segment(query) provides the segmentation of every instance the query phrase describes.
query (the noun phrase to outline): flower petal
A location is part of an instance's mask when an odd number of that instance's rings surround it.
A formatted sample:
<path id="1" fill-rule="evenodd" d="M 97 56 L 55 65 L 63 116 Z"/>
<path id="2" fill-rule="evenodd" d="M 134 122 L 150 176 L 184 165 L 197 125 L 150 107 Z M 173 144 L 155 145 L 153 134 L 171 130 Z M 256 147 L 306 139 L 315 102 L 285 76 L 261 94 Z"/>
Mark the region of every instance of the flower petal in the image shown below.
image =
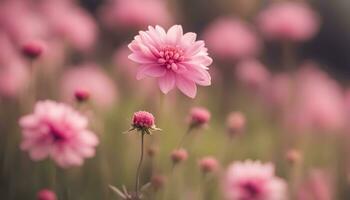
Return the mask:
<path id="1" fill-rule="evenodd" d="M 155 64 L 150 64 L 146 65 L 142 65 L 138 71 L 137 74 L 136 79 L 139 80 L 140 80 L 146 77 L 146 76 L 155 77 L 160 77 L 165 75 L 166 71 L 166 69 L 165 68 Z"/>
<path id="2" fill-rule="evenodd" d="M 179 75 L 177 76 L 176 77 L 176 84 L 179 90 L 186 95 L 191 98 L 193 98 L 195 97 L 197 92 L 197 88 L 195 82 L 188 79 L 180 75 Z"/>
<path id="3" fill-rule="evenodd" d="M 178 25 L 175 25 L 173 26 L 168 30 L 167 35 L 167 42 L 170 44 L 174 44 L 178 43 L 181 39 L 183 34 L 182 26 Z"/>
<path id="4" fill-rule="evenodd" d="M 158 83 L 160 88 L 163 93 L 167 94 L 175 85 L 175 76 L 173 72 L 171 71 L 167 71 L 165 75 L 164 76 L 159 78 Z"/>

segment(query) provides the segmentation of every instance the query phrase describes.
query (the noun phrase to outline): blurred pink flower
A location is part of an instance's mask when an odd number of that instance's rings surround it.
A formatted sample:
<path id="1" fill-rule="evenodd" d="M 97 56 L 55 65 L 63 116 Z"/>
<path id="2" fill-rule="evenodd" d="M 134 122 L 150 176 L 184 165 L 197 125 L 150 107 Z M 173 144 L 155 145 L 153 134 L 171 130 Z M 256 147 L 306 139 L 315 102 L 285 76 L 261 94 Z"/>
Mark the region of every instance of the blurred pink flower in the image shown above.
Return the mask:
<path id="1" fill-rule="evenodd" d="M 196 41 L 196 34 L 191 32 L 184 34 L 181 25 L 174 25 L 166 32 L 162 27 L 158 26 L 154 27 L 150 26 L 147 31 L 140 31 L 139 33 L 129 45 L 129 47 L 132 52 L 129 56 L 130 59 L 140 64 L 140 67 L 136 78 L 139 80 L 148 76 L 158 78 L 159 86 L 162 92 L 166 94 L 176 86 L 182 92 L 193 99 L 196 95 L 197 91 L 196 83 L 203 86 L 209 86 L 211 83 L 211 79 L 210 75 L 207 71 L 209 66 L 212 62 L 212 60 L 208 55 L 207 50 L 204 46 L 204 41 Z"/>
<path id="2" fill-rule="evenodd" d="M 47 189 L 43 189 L 39 191 L 37 195 L 37 200 L 57 200 L 57 196 L 56 195 L 52 190 Z"/>
<path id="3" fill-rule="evenodd" d="M 235 70 L 235 74 L 239 82 L 245 87 L 251 90 L 256 91 L 262 91 L 266 85 L 267 85 L 270 78 L 270 73 L 262 63 L 261 64 L 258 60 L 252 59 L 248 59 L 250 60 L 244 60 L 238 63 Z"/>
<path id="4" fill-rule="evenodd" d="M 190 126 L 193 128 L 202 126 L 207 125 L 209 121 L 211 116 L 210 112 L 206 108 L 202 107 L 195 107 L 191 109 L 189 119 Z"/>
<path id="5" fill-rule="evenodd" d="M 27 42 L 22 45 L 21 50 L 23 55 L 30 59 L 35 59 L 39 57 L 43 52 L 45 49 L 45 45 L 43 41 L 37 40 L 32 40 Z"/>
<path id="6" fill-rule="evenodd" d="M 331 132 L 340 130 L 344 127 L 346 118 L 344 97 L 342 88 L 338 84 L 336 81 L 331 78 L 325 73 L 319 70 L 314 63 L 308 62 L 302 66 L 301 70 L 298 71 L 296 75 L 293 100 L 289 109 L 286 113 L 286 118 L 289 126 L 301 132 L 314 131 Z"/>
<path id="7" fill-rule="evenodd" d="M 0 31 L 0 45 L 2 49 L 0 52 L 0 96 L 13 98 L 18 96 L 23 89 L 27 86 L 29 79 L 29 71 L 25 63 L 19 55 L 16 48 L 8 36 Z"/>
<path id="8" fill-rule="evenodd" d="M 320 170 L 313 170 L 300 186 L 298 194 L 298 200 L 330 200 L 334 199 L 333 196 L 333 189 L 331 177 L 324 171 Z"/>
<path id="9" fill-rule="evenodd" d="M 96 23 L 92 16 L 90 16 L 88 12 L 76 5 L 70 1 L 57 1 L 49 0 L 40 2 L 40 11 L 43 17 L 47 22 L 48 26 L 53 33 L 55 35 L 66 40 L 68 43 L 78 50 L 83 51 L 88 51 L 92 50 L 97 39 L 98 31 Z"/>
<path id="10" fill-rule="evenodd" d="M 274 74 L 268 84 L 265 88 L 263 92 L 263 96 L 264 102 L 270 108 L 275 108 L 279 110 L 283 110 L 284 109 L 288 106 L 290 99 L 291 95 L 292 79 L 289 74 L 284 73 L 280 73 L 278 74 Z"/>
<path id="11" fill-rule="evenodd" d="M 318 32 L 320 24 L 319 16 L 310 8 L 307 4 L 298 2 L 289 2 L 276 3 L 267 8 L 261 12 L 258 16 L 258 25 L 261 31 L 267 38 L 271 39 L 275 39 L 297 41 L 303 41 L 307 40 L 311 38 Z"/>
<path id="12" fill-rule="evenodd" d="M 219 165 L 218 161 L 215 157 L 211 156 L 206 156 L 208 157 L 204 157 L 198 161 L 198 163 L 199 167 L 203 173 L 208 173 L 217 171 L 219 169 Z"/>
<path id="13" fill-rule="evenodd" d="M 251 161 L 249 160 L 244 162 L 235 162 L 229 166 L 224 178 L 223 185 L 223 190 L 225 199 L 230 200 L 282 200 L 287 199 L 287 186 L 286 182 L 282 179 L 275 176 L 274 164 L 270 163 L 264 164 L 258 161 Z"/>
<path id="14" fill-rule="evenodd" d="M 204 32 L 203 37 L 207 44 L 211 52 L 216 56 L 223 59 L 240 59 L 252 56 L 258 54 L 260 47 L 260 43 L 255 33 L 251 27 L 246 23 L 238 19 L 224 18 L 224 17 L 218 19 L 210 24 Z"/>
<path id="15" fill-rule="evenodd" d="M 171 152 L 171 156 L 170 156 L 172 161 L 173 161 L 174 164 L 178 164 L 179 163 L 187 160 L 188 158 L 188 153 L 185 149 L 181 148 L 182 149 L 176 149 Z"/>
<path id="16" fill-rule="evenodd" d="M 226 125 L 228 134 L 232 137 L 235 136 L 243 134 L 244 131 L 246 127 L 246 118 L 244 114 L 236 111 L 237 112 L 231 112 L 227 118 Z"/>
<path id="17" fill-rule="evenodd" d="M 141 29 L 145 28 L 149 25 L 158 25 L 167 26 L 171 24 L 173 20 L 168 9 L 167 8 L 166 1 L 162 0 L 112 0 L 104 4 L 100 11 L 100 16 L 104 24 L 110 29 L 114 28 L 118 28 Z"/>
<path id="18" fill-rule="evenodd" d="M 101 108 L 109 108 L 116 103 L 117 97 L 117 89 L 113 81 L 100 67 L 95 64 L 91 63 L 86 63 L 79 66 L 70 67 L 63 75 L 61 81 L 61 94 L 63 99 L 68 102 L 73 102 L 75 99 L 74 93 L 75 95 L 76 90 L 84 90 L 90 93 L 90 97 L 91 101 Z"/>
<path id="19" fill-rule="evenodd" d="M 37 102 L 34 109 L 34 112 L 20 118 L 19 123 L 22 129 L 23 140 L 20 146 L 22 150 L 28 151 L 31 159 L 35 161 L 42 160 L 48 157 L 52 159 L 61 167 L 65 168 L 73 166 L 79 166 L 83 164 L 84 158 L 89 158 L 94 156 L 95 152 L 95 147 L 98 143 L 98 138 L 92 132 L 87 129 L 88 123 L 87 118 L 63 103 L 59 103 L 49 100 Z"/>

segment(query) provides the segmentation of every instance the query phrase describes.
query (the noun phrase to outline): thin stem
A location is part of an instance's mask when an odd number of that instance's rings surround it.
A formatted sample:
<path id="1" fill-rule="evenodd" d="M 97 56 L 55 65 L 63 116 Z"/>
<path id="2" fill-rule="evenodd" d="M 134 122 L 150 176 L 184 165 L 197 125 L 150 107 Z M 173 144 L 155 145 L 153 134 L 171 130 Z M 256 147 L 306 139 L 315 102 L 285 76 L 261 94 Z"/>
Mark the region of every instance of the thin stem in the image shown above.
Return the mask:
<path id="1" fill-rule="evenodd" d="M 138 164 L 136 176 L 135 187 L 136 196 L 138 197 L 139 191 L 139 185 L 140 171 L 143 159 L 144 153 L 144 137 L 145 133 L 142 133 L 141 138 L 141 152 L 140 159 Z"/>
<path id="2" fill-rule="evenodd" d="M 177 147 L 177 149 L 181 148 L 183 146 L 186 136 L 189 135 L 190 131 L 191 133 L 192 128 L 190 126 L 182 137 Z"/>

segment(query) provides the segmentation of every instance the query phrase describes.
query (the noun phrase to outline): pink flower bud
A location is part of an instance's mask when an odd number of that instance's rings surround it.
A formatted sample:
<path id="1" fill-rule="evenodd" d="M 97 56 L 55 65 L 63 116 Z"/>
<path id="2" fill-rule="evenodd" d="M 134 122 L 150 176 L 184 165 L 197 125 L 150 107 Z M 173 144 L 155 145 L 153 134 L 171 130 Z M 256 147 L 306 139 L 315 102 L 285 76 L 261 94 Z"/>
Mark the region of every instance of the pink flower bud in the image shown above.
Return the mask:
<path id="1" fill-rule="evenodd" d="M 198 162 L 200 168 L 203 173 L 208 173 L 217 171 L 219 167 L 219 164 L 216 158 L 209 156 L 207 157 L 205 157 L 200 160 L 199 163 Z"/>
<path id="2" fill-rule="evenodd" d="M 37 200 L 55 200 L 57 199 L 56 194 L 52 191 L 48 189 L 43 189 L 39 191 L 37 195 Z"/>
<path id="3" fill-rule="evenodd" d="M 145 111 L 139 111 L 134 113 L 132 121 L 132 126 L 138 128 L 152 128 L 155 124 L 155 120 L 154 116 L 150 113 Z"/>
<path id="4" fill-rule="evenodd" d="M 184 149 L 178 149 L 174 150 L 171 154 L 171 158 L 174 164 L 175 164 L 179 163 L 188 159 L 188 154 L 186 150 Z"/>
<path id="5" fill-rule="evenodd" d="M 158 190 L 159 189 L 161 189 L 164 185 L 166 181 L 166 177 L 162 175 L 155 175 L 151 177 L 151 183 L 154 188 Z"/>
<path id="6" fill-rule="evenodd" d="M 286 157 L 287 161 L 291 163 L 292 164 L 293 164 L 297 163 L 301 161 L 302 157 L 301 153 L 297 150 L 295 149 L 291 149 L 286 153 Z"/>
<path id="7" fill-rule="evenodd" d="M 193 127 L 198 127 L 206 125 L 209 121 L 211 116 L 209 111 L 205 108 L 201 107 L 194 107 L 196 108 L 192 108 L 190 114 L 190 126 Z"/>
<path id="8" fill-rule="evenodd" d="M 246 125 L 246 119 L 244 115 L 240 112 L 233 112 L 231 113 L 230 113 L 227 119 L 227 127 L 228 133 L 231 137 L 232 136 L 238 135 L 243 133 Z"/>
<path id="9" fill-rule="evenodd" d="M 22 47 L 21 52 L 22 50 L 23 55 L 31 59 L 35 59 L 37 58 L 43 53 L 44 49 L 45 48 L 43 43 L 39 41 L 32 41 L 25 43 Z"/>
<path id="10" fill-rule="evenodd" d="M 90 94 L 87 90 L 81 89 L 77 89 L 74 94 L 75 98 L 78 102 L 84 102 L 88 100 L 90 96 Z"/>

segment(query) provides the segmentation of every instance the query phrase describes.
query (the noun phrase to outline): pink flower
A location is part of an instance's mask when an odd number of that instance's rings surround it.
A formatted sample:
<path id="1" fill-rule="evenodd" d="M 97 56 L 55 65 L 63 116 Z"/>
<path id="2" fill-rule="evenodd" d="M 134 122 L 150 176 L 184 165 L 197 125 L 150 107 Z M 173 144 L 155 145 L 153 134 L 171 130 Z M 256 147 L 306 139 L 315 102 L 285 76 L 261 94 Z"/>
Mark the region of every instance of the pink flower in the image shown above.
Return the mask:
<path id="1" fill-rule="evenodd" d="M 261 91 L 267 84 L 270 78 L 270 73 L 263 64 L 258 61 L 259 60 L 250 59 L 248 60 L 244 60 L 237 64 L 235 72 L 237 78 L 240 83 L 244 86 L 251 90 L 256 91 Z"/>
<path id="2" fill-rule="evenodd" d="M 312 170 L 308 177 L 304 180 L 299 189 L 298 194 L 298 200 L 330 200 L 334 199 L 334 189 L 332 183 L 333 183 L 332 179 L 329 174 L 322 170 L 317 169 L 313 169 L 315 170 Z"/>
<path id="3" fill-rule="evenodd" d="M 207 124 L 209 122 L 211 115 L 209 111 L 205 108 L 201 107 L 195 107 L 191 109 L 189 118 L 190 120 L 190 126 L 194 128 L 195 127 L 203 126 Z"/>
<path id="4" fill-rule="evenodd" d="M 345 104 L 344 100 L 343 89 L 339 86 L 337 82 L 330 77 L 324 72 L 318 69 L 316 64 L 309 62 L 303 65 L 296 75 L 294 90 L 293 89 L 295 96 L 293 96 L 292 101 L 286 114 L 287 125 L 299 132 L 317 131 L 318 132 L 334 132 L 342 130 L 345 126 L 346 120 Z"/>
<path id="5" fill-rule="evenodd" d="M 103 109 L 109 108 L 114 105 L 117 99 L 117 90 L 113 81 L 100 67 L 93 63 L 87 63 L 72 67 L 63 74 L 61 81 L 61 86 L 60 91 L 63 99 L 68 102 L 72 102 L 76 99 L 74 95 L 77 90 L 84 90 L 90 93 L 90 99 L 99 107 Z"/>
<path id="6" fill-rule="evenodd" d="M 298 2 L 291 2 L 287 1 L 289 2 L 277 3 L 274 4 L 262 11 L 258 17 L 258 25 L 265 36 L 270 39 L 275 39 L 297 41 L 303 41 L 307 40 L 311 38 L 318 32 L 320 24 L 319 20 L 319 16 L 306 4 Z"/>
<path id="7" fill-rule="evenodd" d="M 28 151 L 32 160 L 37 161 L 42 160 L 48 157 L 52 159 L 61 167 L 65 168 L 75 166 L 79 166 L 83 164 L 84 158 L 89 158 L 94 156 L 95 152 L 95 147 L 98 143 L 98 138 L 92 132 L 87 129 L 88 123 L 87 118 L 63 103 L 59 103 L 49 100 L 36 102 L 34 112 L 28 115 L 21 117 L 19 121 L 22 131 L 23 140 L 20 146 L 22 150 Z"/>
<path id="8" fill-rule="evenodd" d="M 135 112 L 132 119 L 132 126 L 139 128 L 151 128 L 155 126 L 155 120 L 154 116 L 150 113 L 146 111 L 137 111 L 139 112 Z"/>
<path id="9" fill-rule="evenodd" d="M 275 176 L 274 167 L 272 163 L 263 164 L 258 161 L 251 161 L 250 160 L 243 162 L 235 162 L 228 167 L 223 183 L 223 190 L 225 199 L 230 200 L 283 200 L 287 198 L 287 185 L 284 180 Z"/>
<path id="10" fill-rule="evenodd" d="M 200 160 L 199 160 L 198 164 L 200 168 L 203 173 L 208 173 L 217 171 L 219 167 L 219 164 L 216 158 L 211 156 L 206 156 L 208 157 L 205 157 Z"/>
<path id="11" fill-rule="evenodd" d="M 84 102 L 88 100 L 90 96 L 90 94 L 87 90 L 81 89 L 77 89 L 74 94 L 75 98 L 78 102 Z"/>
<path id="12" fill-rule="evenodd" d="M 29 41 L 25 43 L 24 43 L 21 50 L 22 50 L 22 54 L 27 57 L 31 59 L 35 59 L 39 57 L 43 52 L 45 48 L 45 46 L 43 42 L 41 41 Z"/>
<path id="13" fill-rule="evenodd" d="M 226 124 L 228 133 L 230 136 L 234 136 L 239 135 L 243 133 L 246 126 L 246 119 L 242 112 L 231 112 L 228 117 L 227 120 Z"/>
<path id="14" fill-rule="evenodd" d="M 140 67 L 136 78 L 139 80 L 148 76 L 158 78 L 158 83 L 162 92 L 166 94 L 176 86 L 179 90 L 189 97 L 194 98 L 196 95 L 197 89 L 196 84 L 204 86 L 209 86 L 211 83 L 211 78 L 208 72 L 208 66 L 212 63 L 212 59 L 208 55 L 207 50 L 204 46 L 204 41 L 196 41 L 196 34 L 191 32 L 184 34 L 181 25 L 174 25 L 166 32 L 162 27 L 158 26 L 154 27 L 150 26 L 147 31 L 140 31 L 139 33 L 129 45 L 132 54 L 128 56 L 132 60 L 140 64 Z"/>
<path id="15" fill-rule="evenodd" d="M 210 24 L 204 32 L 204 38 L 211 52 L 220 58 L 225 59 L 239 59 L 248 57 L 256 55 L 260 50 L 260 43 L 255 32 L 253 30 L 247 23 L 238 19 L 234 19 L 222 17 Z"/>
<path id="16" fill-rule="evenodd" d="M 110 29 L 115 28 L 126 28 L 130 29 L 135 28 L 145 28 L 149 25 L 160 25 L 165 26 L 170 24 L 173 20 L 168 9 L 167 8 L 166 1 L 160 0 L 112 0 L 107 3 L 103 5 L 99 13 L 102 20 L 105 25 Z"/>
<path id="17" fill-rule="evenodd" d="M 39 191 L 37 195 L 37 200 L 57 200 L 57 198 L 56 194 L 52 191 L 48 189 L 43 189 Z"/>
<path id="18" fill-rule="evenodd" d="M 175 165 L 176 164 L 177 164 L 184 161 L 188 159 L 188 154 L 186 150 L 181 148 L 182 149 L 177 149 L 173 151 L 172 151 L 171 155 L 171 159 Z"/>

